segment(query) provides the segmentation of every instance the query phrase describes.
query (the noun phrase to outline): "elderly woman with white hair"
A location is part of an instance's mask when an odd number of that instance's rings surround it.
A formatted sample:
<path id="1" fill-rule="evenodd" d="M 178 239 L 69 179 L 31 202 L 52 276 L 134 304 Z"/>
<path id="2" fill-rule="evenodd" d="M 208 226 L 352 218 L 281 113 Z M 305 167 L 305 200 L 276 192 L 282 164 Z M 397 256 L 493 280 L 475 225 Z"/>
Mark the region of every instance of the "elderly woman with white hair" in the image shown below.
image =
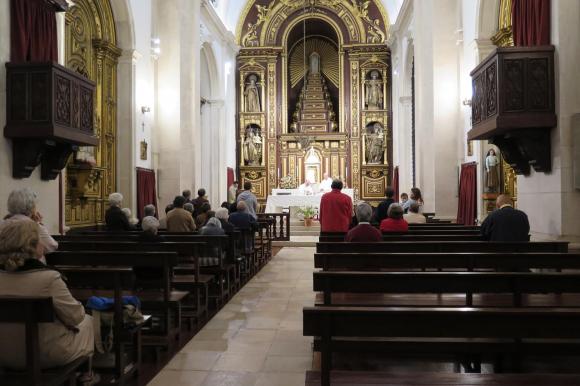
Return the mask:
<path id="1" fill-rule="evenodd" d="M 234 232 L 234 226 L 228 221 L 229 219 L 229 212 L 227 208 L 222 207 L 222 208 L 217 209 L 215 213 L 215 218 L 216 218 L 220 221 L 222 229 L 223 229 L 226 234 L 230 234 Z"/>
<path id="2" fill-rule="evenodd" d="M 105 214 L 105 220 L 108 230 L 119 231 L 125 231 L 129 230 L 134 229 L 126 215 L 121 209 L 121 205 L 123 200 L 123 194 L 116 192 L 110 194 L 108 199 L 109 203 L 109 207 Z"/>
<path id="3" fill-rule="evenodd" d="M 375 242 L 382 241 L 382 235 L 379 230 L 370 224 L 373 213 L 372 207 L 367 202 L 360 202 L 355 208 L 355 212 L 358 223 L 358 225 L 351 229 L 347 234 L 344 241 L 351 242 Z"/>
<path id="4" fill-rule="evenodd" d="M 94 348 L 94 339 L 92 319 L 85 312 L 83 305 L 72 296 L 60 273 L 42 263 L 39 259 L 42 255 L 43 249 L 40 239 L 39 225 L 32 221 L 6 221 L 0 227 L 0 296 L 33 297 L 51 297 L 56 317 L 52 323 L 41 323 L 38 330 L 40 355 L 39 359 L 41 368 L 50 368 L 63 366 L 81 357 L 92 356 Z M 26 367 L 27 358 L 24 327 L 14 324 L 3 324 L 0 329 L 0 352 L 0 366 L 17 369 Z"/>
<path id="5" fill-rule="evenodd" d="M 211 217 L 207 222 L 206 225 L 201 228 L 200 233 L 202 235 L 207 235 L 211 236 L 218 235 L 225 235 L 225 231 L 222 229 L 220 220 L 215 217 Z M 201 257 L 199 260 L 201 266 L 212 266 L 219 265 L 219 259 L 213 256 L 217 255 L 218 251 L 216 247 L 209 246 L 207 249 L 213 257 Z"/>
<path id="6" fill-rule="evenodd" d="M 159 220 L 152 216 L 148 216 L 143 218 L 141 225 L 142 229 L 142 233 L 138 236 L 140 241 L 149 242 L 161 242 L 166 241 L 164 237 L 159 235 L 158 231 L 160 224 Z"/>
<path id="7" fill-rule="evenodd" d="M 32 221 L 38 224 L 40 236 L 40 244 L 43 248 L 43 255 L 56 251 L 58 247 L 58 242 L 53 239 L 47 229 L 42 223 L 42 217 L 37 208 L 37 197 L 35 193 L 28 188 L 11 191 L 7 201 L 7 207 L 9 214 L 4 218 L 4 222 L 9 221 L 20 221 L 24 220 L 28 221 Z"/>

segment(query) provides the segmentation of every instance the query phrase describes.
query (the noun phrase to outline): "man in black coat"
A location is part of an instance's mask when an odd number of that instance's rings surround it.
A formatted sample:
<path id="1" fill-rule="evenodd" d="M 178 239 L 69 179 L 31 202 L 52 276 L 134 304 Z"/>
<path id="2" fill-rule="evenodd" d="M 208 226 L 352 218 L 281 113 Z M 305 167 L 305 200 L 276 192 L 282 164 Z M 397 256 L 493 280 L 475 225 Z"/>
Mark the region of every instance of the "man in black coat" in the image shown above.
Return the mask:
<path id="1" fill-rule="evenodd" d="M 529 234 L 530 228 L 527 215 L 522 211 L 513 208 L 513 200 L 509 195 L 503 194 L 498 197 L 496 203 L 497 209 L 488 215 L 482 224 L 481 229 L 481 233 L 484 240 L 493 241 L 513 242 L 524 241 L 529 241 Z"/>
<path id="2" fill-rule="evenodd" d="M 394 197 L 394 191 L 391 187 L 387 187 L 386 192 L 386 199 L 379 204 L 376 210 L 375 216 L 373 222 L 380 224 L 382 220 L 387 218 L 388 207 L 395 202 Z"/>

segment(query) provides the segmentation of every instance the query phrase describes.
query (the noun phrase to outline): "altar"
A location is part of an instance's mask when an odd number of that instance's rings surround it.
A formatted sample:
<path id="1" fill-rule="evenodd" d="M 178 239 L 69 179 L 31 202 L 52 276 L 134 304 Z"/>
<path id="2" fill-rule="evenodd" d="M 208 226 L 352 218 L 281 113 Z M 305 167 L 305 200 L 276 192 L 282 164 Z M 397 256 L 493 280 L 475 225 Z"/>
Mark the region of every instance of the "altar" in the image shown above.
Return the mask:
<path id="1" fill-rule="evenodd" d="M 272 194 L 267 197 L 265 213 L 281 213 L 283 208 L 298 207 L 312 207 L 319 208 L 321 198 L 324 193 L 309 195 L 300 194 L 300 189 L 273 189 Z M 342 193 L 346 194 L 353 199 L 354 195 L 353 189 L 342 189 Z"/>

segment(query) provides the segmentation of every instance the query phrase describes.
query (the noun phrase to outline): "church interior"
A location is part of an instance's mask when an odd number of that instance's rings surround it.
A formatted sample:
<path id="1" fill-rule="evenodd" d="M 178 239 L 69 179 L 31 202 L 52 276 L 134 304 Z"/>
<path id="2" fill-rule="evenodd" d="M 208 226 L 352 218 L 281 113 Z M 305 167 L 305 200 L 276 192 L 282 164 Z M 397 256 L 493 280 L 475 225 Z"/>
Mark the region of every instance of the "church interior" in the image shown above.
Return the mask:
<path id="1" fill-rule="evenodd" d="M 580 60 L 580 0 L 0 0 L 0 126 L 4 133 L 0 161 L 0 309 L 0 371 L 0 385 L 302 385 L 580 385 L 577 361 L 580 351 L 580 79 L 576 66 Z M 376 227 L 378 242 L 350 239 L 351 231 L 364 225 Z M 383 221 L 400 219 L 405 229 L 388 230 Z M 341 207 L 328 205 L 335 192 L 349 203 Z M 520 219 L 525 222 L 523 240 L 515 237 Z M 66 330 L 68 342 L 54 336 L 57 327 Z M 58 295 L 51 284 L 41 284 L 50 277 L 60 284 Z M 348 219 L 345 229 L 333 227 L 341 216 Z M 121 229 L 112 225 L 115 214 L 122 217 Z M 515 218 L 500 217 L 507 207 Z"/>

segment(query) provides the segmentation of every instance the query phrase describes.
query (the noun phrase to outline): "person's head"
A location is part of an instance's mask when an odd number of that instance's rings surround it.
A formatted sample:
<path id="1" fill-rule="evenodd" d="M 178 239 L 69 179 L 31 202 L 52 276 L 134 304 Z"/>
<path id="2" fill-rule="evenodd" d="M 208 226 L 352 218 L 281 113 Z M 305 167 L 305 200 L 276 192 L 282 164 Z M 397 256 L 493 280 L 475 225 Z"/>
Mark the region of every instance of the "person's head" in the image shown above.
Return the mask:
<path id="1" fill-rule="evenodd" d="M 230 204 L 226 201 L 224 201 L 220 206 L 220 208 L 227 208 L 225 209 L 229 208 Z"/>
<path id="2" fill-rule="evenodd" d="M 239 184 L 238 181 L 233 181 L 232 185 L 236 188 L 237 188 Z"/>
<path id="3" fill-rule="evenodd" d="M 205 197 L 206 193 L 205 189 L 201 188 L 202 189 L 198 189 L 198 197 Z"/>
<path id="4" fill-rule="evenodd" d="M 409 211 L 413 213 L 419 213 L 419 209 L 420 207 L 418 203 L 414 202 L 409 206 Z"/>
<path id="5" fill-rule="evenodd" d="M 372 207 L 367 203 L 364 202 L 357 205 L 355 211 L 358 222 L 370 222 L 372 215 Z"/>
<path id="6" fill-rule="evenodd" d="M 242 200 L 238 202 L 236 207 L 238 212 L 244 213 L 247 212 L 247 205 L 245 201 Z"/>
<path id="7" fill-rule="evenodd" d="M 173 204 L 168 204 L 165 208 L 165 212 L 166 214 L 170 212 L 170 211 L 174 209 L 174 208 Z"/>
<path id="8" fill-rule="evenodd" d="M 121 193 L 115 192 L 113 193 L 111 193 L 108 198 L 109 205 L 112 207 L 120 207 L 120 204 L 121 206 L 123 200 L 123 196 Z"/>
<path id="9" fill-rule="evenodd" d="M 210 204 L 206 202 L 207 203 L 203 203 L 200 208 L 200 213 L 206 213 L 210 211 L 211 209 L 211 208 Z"/>
<path id="10" fill-rule="evenodd" d="M 249 191 L 251 191 L 252 187 L 252 186 L 251 182 L 247 181 L 245 181 L 244 184 L 244 190 Z"/>
<path id="11" fill-rule="evenodd" d="M 215 217 L 219 219 L 224 221 L 228 221 L 229 217 L 229 212 L 227 208 L 223 208 L 223 207 L 216 210 L 215 215 Z"/>
<path id="12" fill-rule="evenodd" d="M 402 202 L 406 202 L 409 198 L 407 193 L 401 193 L 400 197 L 401 201 Z"/>
<path id="13" fill-rule="evenodd" d="M 206 226 L 209 227 L 222 228 L 221 223 L 218 218 L 212 217 L 207 221 Z"/>
<path id="14" fill-rule="evenodd" d="M 512 206 L 513 205 L 513 201 L 512 197 L 508 194 L 501 194 L 496 200 L 496 206 L 497 208 L 501 208 L 503 206 L 508 205 Z"/>
<path id="15" fill-rule="evenodd" d="M 334 179 L 331 185 L 331 189 L 335 189 L 342 190 L 343 186 L 343 182 L 341 180 L 337 179 Z"/>
<path id="16" fill-rule="evenodd" d="M 183 208 L 184 205 L 186 201 L 185 197 L 181 196 L 177 196 L 174 198 L 173 205 L 176 208 Z"/>
<path id="17" fill-rule="evenodd" d="M 389 206 L 387 213 L 387 217 L 397 220 L 398 219 L 402 219 L 403 217 L 404 211 L 401 205 L 394 203 Z"/>
<path id="18" fill-rule="evenodd" d="M 324 172 L 326 173 L 323 173 L 323 179 L 325 180 L 329 178 L 329 176 L 328 172 Z"/>
<path id="19" fill-rule="evenodd" d="M 187 200 L 190 199 L 191 195 L 191 190 L 185 190 L 182 192 L 182 196 Z"/>
<path id="20" fill-rule="evenodd" d="M 494 149 L 493 148 L 489 150 L 487 155 L 490 156 L 490 155 L 495 156 L 496 154 Z"/>
<path id="21" fill-rule="evenodd" d="M 142 223 L 142 230 L 149 233 L 153 234 L 157 234 L 158 233 L 159 223 L 158 219 L 152 216 L 148 216 L 143 218 Z"/>
<path id="22" fill-rule="evenodd" d="M 419 188 L 414 187 L 414 188 L 411 189 L 411 197 L 413 200 L 420 201 L 422 200 L 422 196 L 421 192 Z"/>
<path id="23" fill-rule="evenodd" d="M 122 208 L 122 211 L 123 213 L 127 218 L 129 220 L 131 219 L 131 215 L 132 215 L 130 208 Z"/>
<path id="24" fill-rule="evenodd" d="M 183 209 L 187 210 L 188 212 L 193 213 L 194 209 L 194 205 L 193 204 L 188 202 L 183 205 Z"/>
<path id="25" fill-rule="evenodd" d="M 154 205 L 150 204 L 145 206 L 143 211 L 144 213 L 144 217 L 151 216 L 155 216 L 156 211 L 156 207 Z"/>
<path id="26" fill-rule="evenodd" d="M 37 198 L 35 193 L 31 189 L 27 188 L 22 188 L 24 189 L 13 190 L 9 195 L 7 202 L 7 208 L 10 215 L 24 215 L 28 217 L 32 216 L 36 211 L 36 202 Z"/>
<path id="27" fill-rule="evenodd" d="M 24 264 L 27 259 L 37 259 L 42 257 L 44 250 L 40 242 L 39 227 L 37 223 L 31 220 L 24 221 L 6 221 L 0 228 L 0 265 L 4 265 L 5 271 L 15 271 Z"/>
<path id="28" fill-rule="evenodd" d="M 386 194 L 386 198 L 390 198 L 391 199 L 393 198 L 395 194 L 394 190 L 390 187 L 387 187 L 385 192 Z"/>

